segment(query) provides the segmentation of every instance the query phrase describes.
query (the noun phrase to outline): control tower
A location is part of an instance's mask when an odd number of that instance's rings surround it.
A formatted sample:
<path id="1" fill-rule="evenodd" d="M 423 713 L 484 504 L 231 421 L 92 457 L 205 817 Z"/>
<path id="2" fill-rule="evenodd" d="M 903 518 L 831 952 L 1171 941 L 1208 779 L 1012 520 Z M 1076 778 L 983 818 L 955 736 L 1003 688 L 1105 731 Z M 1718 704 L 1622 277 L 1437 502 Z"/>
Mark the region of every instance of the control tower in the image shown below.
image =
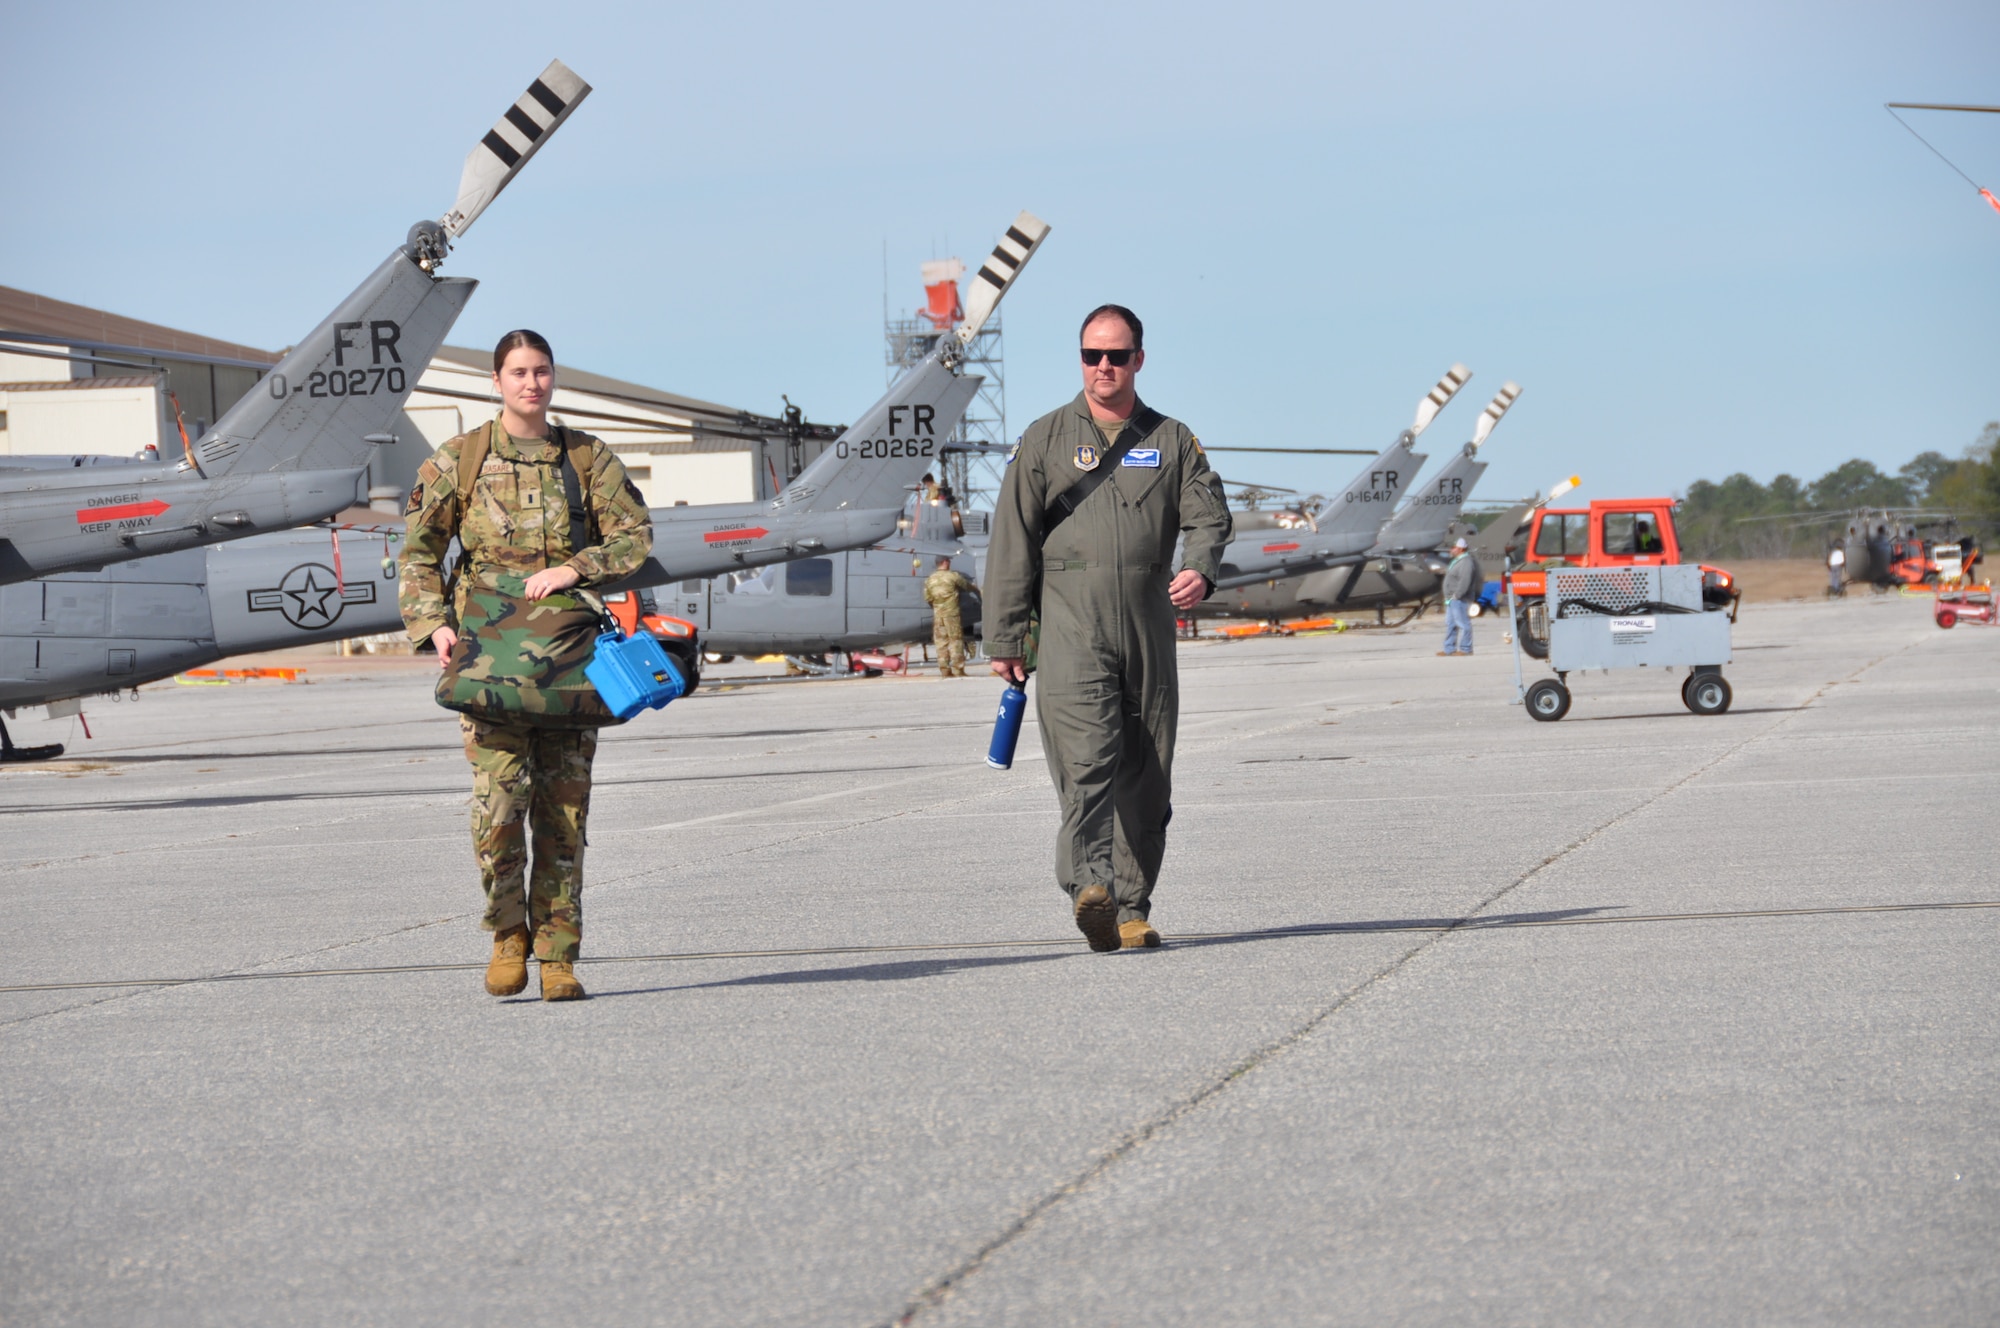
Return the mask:
<path id="1" fill-rule="evenodd" d="M 949 258 L 923 262 L 919 273 L 925 290 L 925 305 L 912 317 L 888 318 L 885 298 L 885 331 L 887 378 L 890 383 L 906 369 L 922 361 L 963 318 L 960 284 L 967 270 L 961 259 Z M 950 442 L 1007 445 L 1002 320 L 997 309 L 964 351 L 965 371 L 978 374 L 985 380 Z M 1004 465 L 1004 454 L 974 455 L 956 451 L 945 459 L 939 478 L 949 485 L 964 506 L 991 506 Z"/>

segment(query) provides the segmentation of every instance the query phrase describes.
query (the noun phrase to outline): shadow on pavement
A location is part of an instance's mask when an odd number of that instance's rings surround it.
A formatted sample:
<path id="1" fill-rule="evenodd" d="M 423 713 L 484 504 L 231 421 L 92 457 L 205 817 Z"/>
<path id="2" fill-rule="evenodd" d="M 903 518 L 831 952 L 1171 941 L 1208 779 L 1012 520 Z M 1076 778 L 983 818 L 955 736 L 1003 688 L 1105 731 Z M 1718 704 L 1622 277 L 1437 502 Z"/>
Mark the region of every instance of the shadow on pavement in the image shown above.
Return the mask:
<path id="1" fill-rule="evenodd" d="M 1458 917 L 1408 918 L 1298 925 L 1233 933 L 1176 938 L 1169 933 L 1164 940 L 1169 948 L 1182 949 L 1326 935 L 1414 932 L 1464 931 L 1551 924 L 1610 914 L 1625 906 L 1585 907 L 1530 913 L 1497 914 L 1470 918 Z"/>
<path id="2" fill-rule="evenodd" d="M 1070 951 L 1029 955 L 924 959 L 826 969 L 797 970 L 753 975 L 735 979 L 591 993 L 591 999 L 747 986 L 898 981 L 936 977 L 964 971 L 1056 961 L 1072 957 Z"/>

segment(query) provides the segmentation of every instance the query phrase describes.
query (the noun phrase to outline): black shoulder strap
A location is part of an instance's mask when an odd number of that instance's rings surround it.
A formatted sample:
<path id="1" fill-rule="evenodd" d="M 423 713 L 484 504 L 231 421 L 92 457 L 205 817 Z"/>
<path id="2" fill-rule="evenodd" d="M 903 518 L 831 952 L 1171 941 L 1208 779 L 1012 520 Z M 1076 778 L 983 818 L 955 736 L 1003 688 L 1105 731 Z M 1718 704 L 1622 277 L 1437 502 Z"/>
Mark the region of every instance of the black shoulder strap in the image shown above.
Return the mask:
<path id="1" fill-rule="evenodd" d="M 1043 524 L 1043 541 L 1108 479 L 1125 454 L 1135 445 L 1149 436 L 1163 417 L 1146 407 L 1131 417 L 1117 439 L 1104 454 L 1098 465 L 1052 500 L 1044 513 Z"/>
<path id="2" fill-rule="evenodd" d="M 566 427 L 558 425 L 556 441 L 561 451 L 560 465 L 569 517 L 570 541 L 573 555 L 593 545 L 596 541 L 590 536 L 596 524 L 585 500 L 570 438 Z"/>

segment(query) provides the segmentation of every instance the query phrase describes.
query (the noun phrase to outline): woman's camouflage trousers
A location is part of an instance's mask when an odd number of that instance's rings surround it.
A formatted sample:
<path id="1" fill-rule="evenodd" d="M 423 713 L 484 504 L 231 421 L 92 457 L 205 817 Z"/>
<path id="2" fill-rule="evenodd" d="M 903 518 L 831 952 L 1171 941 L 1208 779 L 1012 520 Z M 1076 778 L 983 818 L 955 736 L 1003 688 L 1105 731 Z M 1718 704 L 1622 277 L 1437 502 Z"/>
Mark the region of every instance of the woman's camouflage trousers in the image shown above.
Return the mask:
<path id="1" fill-rule="evenodd" d="M 597 743 L 596 730 L 556 730 L 493 724 L 460 716 L 464 747 L 474 775 L 471 815 L 472 836 L 487 901 L 482 927 L 499 933 L 525 924 L 532 932 L 537 960 L 574 961 L 580 948 L 582 875 L 592 764 Z M 529 831 L 533 834 L 533 866 L 529 871 Z"/>

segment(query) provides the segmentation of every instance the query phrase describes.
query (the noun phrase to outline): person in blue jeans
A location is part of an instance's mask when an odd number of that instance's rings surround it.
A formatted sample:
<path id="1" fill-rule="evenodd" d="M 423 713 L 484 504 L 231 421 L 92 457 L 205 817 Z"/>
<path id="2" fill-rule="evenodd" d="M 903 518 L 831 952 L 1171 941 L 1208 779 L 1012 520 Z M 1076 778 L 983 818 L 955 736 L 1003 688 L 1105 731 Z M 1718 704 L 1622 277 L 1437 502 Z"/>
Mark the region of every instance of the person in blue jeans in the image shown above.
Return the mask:
<path id="1" fill-rule="evenodd" d="M 1437 652 L 1440 656 L 1472 655 L 1472 627 L 1469 606 L 1476 598 L 1483 584 L 1482 572 L 1478 560 L 1470 553 L 1465 538 L 1459 538 L 1453 546 L 1452 557 L 1444 576 L 1442 590 L 1445 606 L 1447 626 L 1443 648 Z"/>

